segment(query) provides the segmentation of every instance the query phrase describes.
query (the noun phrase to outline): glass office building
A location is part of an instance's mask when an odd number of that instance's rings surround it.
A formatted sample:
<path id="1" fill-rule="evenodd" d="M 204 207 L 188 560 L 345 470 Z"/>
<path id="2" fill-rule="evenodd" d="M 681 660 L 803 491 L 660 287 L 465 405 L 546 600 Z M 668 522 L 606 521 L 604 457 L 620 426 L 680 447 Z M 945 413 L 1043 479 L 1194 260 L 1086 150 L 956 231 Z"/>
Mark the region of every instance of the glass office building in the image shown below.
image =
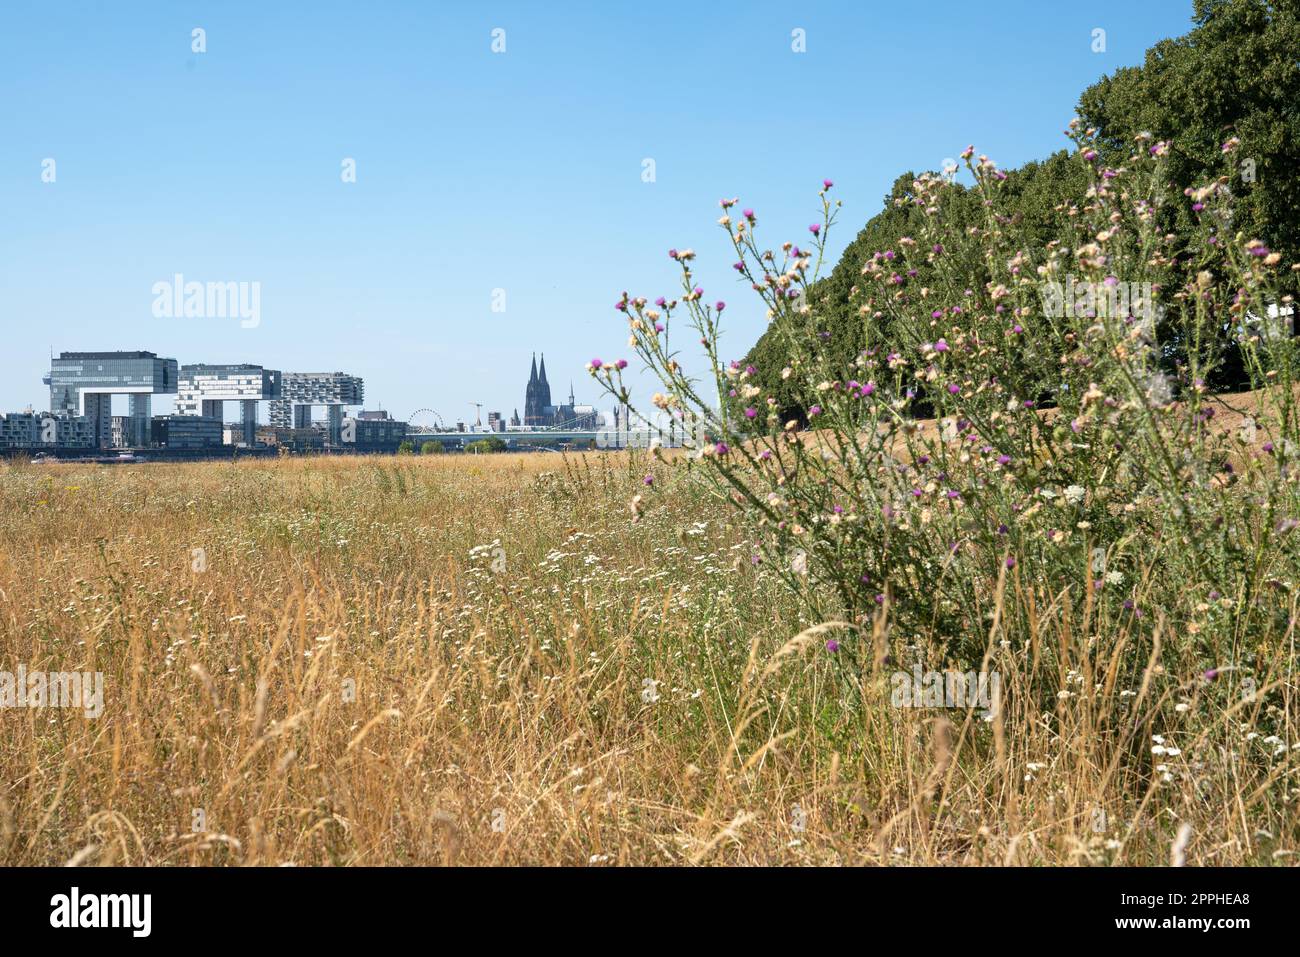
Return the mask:
<path id="1" fill-rule="evenodd" d="M 145 446 L 151 441 L 151 396 L 155 394 L 176 394 L 178 384 L 178 365 L 175 359 L 161 358 L 151 352 L 114 351 L 110 352 L 64 352 L 51 361 L 51 369 L 46 381 L 50 388 L 50 410 L 57 415 L 84 416 L 91 420 L 95 445 L 102 448 L 110 447 L 112 442 L 112 395 L 129 395 L 129 425 L 126 438 L 130 445 Z"/>
<path id="2" fill-rule="evenodd" d="M 281 397 L 282 376 L 279 371 L 266 369 L 256 364 L 188 364 L 181 367 L 176 410 L 178 414 L 223 419 L 225 401 L 236 401 L 240 402 L 243 443 L 250 447 L 256 444 L 258 402 L 262 400 L 275 400 Z"/>

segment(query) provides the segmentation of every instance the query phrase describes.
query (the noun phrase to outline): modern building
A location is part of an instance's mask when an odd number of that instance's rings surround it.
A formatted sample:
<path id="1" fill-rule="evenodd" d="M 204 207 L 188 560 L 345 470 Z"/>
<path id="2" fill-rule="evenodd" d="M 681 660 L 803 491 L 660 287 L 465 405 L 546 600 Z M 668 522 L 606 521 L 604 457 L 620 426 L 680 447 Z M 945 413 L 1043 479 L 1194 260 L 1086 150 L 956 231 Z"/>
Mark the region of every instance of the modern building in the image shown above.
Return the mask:
<path id="1" fill-rule="evenodd" d="M 328 424 L 327 431 L 329 445 L 342 445 L 342 424 L 345 406 L 363 404 L 364 386 L 362 378 L 341 372 L 327 373 L 285 373 L 282 378 L 281 397 L 271 402 L 270 413 L 271 424 L 278 428 L 306 429 L 311 427 L 311 413 L 314 406 L 322 405 L 326 407 Z"/>
<path id="2" fill-rule="evenodd" d="M 177 414 L 213 418 L 223 422 L 225 401 L 238 401 L 241 407 L 242 443 L 250 447 L 256 444 L 258 405 L 259 401 L 280 399 L 282 392 L 282 377 L 280 372 L 252 364 L 190 364 L 181 367 L 176 408 Z"/>
<path id="3" fill-rule="evenodd" d="M 383 418 L 369 418 L 357 417 L 344 420 L 344 448 L 351 444 L 358 452 L 396 452 L 402 441 L 407 438 L 408 422 L 390 419 L 385 412 Z"/>
<path id="4" fill-rule="evenodd" d="M 0 448 L 96 448 L 93 424 L 88 418 L 26 411 L 5 414 L 0 419 Z"/>
<path id="5" fill-rule="evenodd" d="M 222 420 L 218 417 L 183 414 L 155 416 L 152 421 L 152 441 L 154 445 L 170 449 L 206 449 L 223 446 Z"/>
<path id="6" fill-rule="evenodd" d="M 142 351 L 106 351 L 102 352 L 64 352 L 51 361 L 51 371 L 44 379 L 50 390 L 50 409 L 56 415 L 85 416 L 92 421 L 96 447 L 106 448 L 111 444 L 112 395 L 129 395 L 129 426 L 124 437 L 130 445 L 146 445 L 150 439 L 151 395 L 177 393 L 178 367 L 175 359 L 161 358 L 154 353 Z"/>

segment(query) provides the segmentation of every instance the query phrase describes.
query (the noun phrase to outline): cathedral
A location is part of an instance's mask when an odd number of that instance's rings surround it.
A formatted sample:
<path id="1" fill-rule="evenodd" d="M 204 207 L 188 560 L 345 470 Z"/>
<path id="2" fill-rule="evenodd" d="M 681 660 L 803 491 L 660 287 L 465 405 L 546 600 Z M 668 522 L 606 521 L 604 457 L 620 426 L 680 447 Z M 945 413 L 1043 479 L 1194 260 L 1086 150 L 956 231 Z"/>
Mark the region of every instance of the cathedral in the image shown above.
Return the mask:
<path id="1" fill-rule="evenodd" d="M 523 424 L 527 426 L 544 426 L 552 424 L 550 385 L 547 381 L 544 354 L 543 354 L 539 376 L 536 354 L 533 356 L 530 377 L 526 390 Z"/>
<path id="2" fill-rule="evenodd" d="M 580 406 L 576 404 L 571 384 L 568 404 L 552 405 L 550 386 L 547 379 L 544 354 L 539 369 L 536 355 L 534 353 L 526 394 L 522 423 L 524 427 L 543 428 L 595 429 L 597 417 L 594 408 L 590 406 Z M 518 422 L 518 413 L 516 409 L 514 423 Z"/>

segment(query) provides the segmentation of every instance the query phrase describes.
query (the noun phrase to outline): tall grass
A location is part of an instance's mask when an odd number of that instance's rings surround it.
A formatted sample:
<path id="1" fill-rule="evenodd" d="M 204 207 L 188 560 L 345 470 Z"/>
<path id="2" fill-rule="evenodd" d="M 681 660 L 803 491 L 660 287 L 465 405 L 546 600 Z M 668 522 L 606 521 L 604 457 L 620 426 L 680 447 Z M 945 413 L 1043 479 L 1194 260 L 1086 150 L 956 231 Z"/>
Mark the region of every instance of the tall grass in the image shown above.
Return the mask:
<path id="1" fill-rule="evenodd" d="M 1207 651 L 1193 649 L 1187 618 L 1147 605 L 1139 618 L 1112 602 L 1076 603 L 1064 582 L 1003 567 L 962 611 L 1003 680 L 1003 706 L 993 712 L 891 706 L 890 676 L 918 656 L 943 654 L 944 628 L 896 631 L 886 613 L 871 617 L 853 663 L 825 649 L 840 627 L 817 620 L 758 551 L 748 529 L 719 508 L 697 461 L 618 454 L 313 459 L 188 465 L 0 467 L 0 669 L 99 670 L 107 677 L 102 717 L 57 708 L 0 710 L 0 862 L 7 864 L 512 864 L 941 863 L 945 864 L 1166 863 L 1179 826 L 1189 824 L 1188 863 L 1290 863 L 1297 848 L 1294 651 L 1291 630 L 1264 616 L 1237 638 L 1227 625 Z M 1137 553 L 1125 573 L 1149 589 L 1156 556 Z M 1241 615 L 1221 598 L 1195 620 L 1230 621 Z M 1231 656 L 1236 668 L 1205 679 L 1203 659 Z M 1258 693 L 1241 695 L 1246 674 Z"/>

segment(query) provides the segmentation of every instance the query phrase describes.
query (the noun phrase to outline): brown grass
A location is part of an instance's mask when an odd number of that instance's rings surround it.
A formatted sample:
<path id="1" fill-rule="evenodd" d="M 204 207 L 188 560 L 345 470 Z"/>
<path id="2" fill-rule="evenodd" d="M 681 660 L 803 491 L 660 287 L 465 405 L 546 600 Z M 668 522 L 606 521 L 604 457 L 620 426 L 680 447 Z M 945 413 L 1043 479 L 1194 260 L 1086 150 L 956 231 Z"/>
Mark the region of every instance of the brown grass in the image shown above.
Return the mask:
<path id="1" fill-rule="evenodd" d="M 1164 622 L 1139 674 L 1125 672 L 1126 638 L 1096 646 L 1050 584 L 1010 575 L 979 610 L 1009 703 L 990 723 L 971 712 L 891 707 L 885 656 L 913 640 L 875 622 L 874 659 L 847 676 L 823 648 L 826 638 L 773 579 L 752 567 L 742 536 L 664 465 L 638 523 L 627 506 L 647 466 L 620 454 L 330 458 L 227 464 L 0 467 L 0 669 L 104 671 L 105 714 L 93 720 L 70 708 L 0 710 L 0 864 L 567 864 L 914 863 L 973 864 L 1166 863 L 1177 826 L 1190 823 L 1189 863 L 1288 863 L 1297 849 L 1294 761 L 1262 758 L 1245 735 L 1269 706 L 1294 715 L 1287 646 L 1263 649 L 1257 666 L 1272 699 L 1208 701 L 1218 689 L 1164 664 L 1159 637 L 1181 626 Z M 1182 743 L 1165 783 L 1148 756 L 1153 732 Z M 1045 715 L 1039 705 L 1044 683 L 1072 692 Z"/>

